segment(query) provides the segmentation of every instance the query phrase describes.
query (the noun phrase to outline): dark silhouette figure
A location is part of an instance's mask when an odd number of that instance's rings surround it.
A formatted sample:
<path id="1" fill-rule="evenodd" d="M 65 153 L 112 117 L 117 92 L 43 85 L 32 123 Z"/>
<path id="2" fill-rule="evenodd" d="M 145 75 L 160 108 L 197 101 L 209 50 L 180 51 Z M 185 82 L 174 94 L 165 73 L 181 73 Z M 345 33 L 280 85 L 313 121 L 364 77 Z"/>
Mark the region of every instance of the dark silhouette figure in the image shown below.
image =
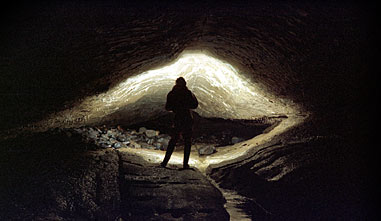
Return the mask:
<path id="1" fill-rule="evenodd" d="M 172 90 L 168 93 L 167 97 L 167 101 L 165 107 L 167 111 L 172 111 L 175 113 L 173 129 L 164 160 L 161 164 L 165 168 L 173 152 L 178 139 L 181 133 L 185 142 L 184 149 L 183 168 L 188 170 L 189 166 L 188 164 L 191 148 L 191 143 L 193 122 L 193 118 L 192 113 L 190 109 L 196 109 L 198 106 L 198 101 L 194 94 L 186 87 L 186 82 L 184 78 L 180 77 L 176 80 L 176 83 Z"/>

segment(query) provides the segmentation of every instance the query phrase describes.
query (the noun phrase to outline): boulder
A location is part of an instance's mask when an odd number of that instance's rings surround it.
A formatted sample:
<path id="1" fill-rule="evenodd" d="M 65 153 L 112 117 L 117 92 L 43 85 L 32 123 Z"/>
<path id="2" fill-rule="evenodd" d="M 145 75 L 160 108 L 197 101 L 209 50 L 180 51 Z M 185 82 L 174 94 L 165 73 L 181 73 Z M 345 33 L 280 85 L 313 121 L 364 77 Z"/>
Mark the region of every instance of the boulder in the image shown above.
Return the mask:
<path id="1" fill-rule="evenodd" d="M 127 139 L 125 135 L 121 134 L 122 135 L 117 136 L 117 140 L 121 142 L 125 142 Z"/>
<path id="2" fill-rule="evenodd" d="M 100 137 L 101 140 L 108 140 L 109 138 L 106 134 L 102 134 Z"/>
<path id="3" fill-rule="evenodd" d="M 136 135 L 129 135 L 125 138 L 127 138 L 127 140 L 138 140 L 139 137 Z"/>
<path id="4" fill-rule="evenodd" d="M 166 149 L 168 146 L 170 139 L 170 137 L 168 136 L 164 137 L 162 137 L 157 140 L 158 141 L 156 142 L 161 144 L 161 148 L 163 149 Z"/>
<path id="5" fill-rule="evenodd" d="M 234 144 L 244 141 L 244 139 L 242 138 L 236 137 L 232 137 L 232 141 L 231 139 L 232 144 Z"/>
<path id="6" fill-rule="evenodd" d="M 155 150 L 164 150 L 164 147 L 162 143 L 156 142 L 153 144 L 155 148 Z"/>
<path id="7" fill-rule="evenodd" d="M 152 130 L 146 130 L 145 133 L 148 138 L 152 138 L 158 135 L 160 133 L 158 131 Z"/>
<path id="8" fill-rule="evenodd" d="M 141 148 L 141 145 L 134 141 L 130 141 L 130 146 L 133 148 Z"/>
<path id="9" fill-rule="evenodd" d="M 111 138 L 111 137 L 114 138 L 118 135 L 113 131 L 109 130 L 107 132 L 107 136 Z"/>
<path id="10" fill-rule="evenodd" d="M 88 137 L 92 139 L 96 139 L 99 135 L 99 132 L 98 131 L 93 129 L 93 128 L 90 127 L 88 130 Z"/>
<path id="11" fill-rule="evenodd" d="M 116 149 L 123 147 L 122 146 L 122 144 L 118 142 L 115 143 L 111 146 Z"/>
<path id="12" fill-rule="evenodd" d="M 153 144 L 155 140 L 153 139 L 148 139 L 147 142 L 150 146 L 151 145 Z"/>
<path id="13" fill-rule="evenodd" d="M 210 145 L 206 146 L 204 146 L 198 149 L 199 156 L 200 155 L 208 155 L 212 154 L 216 152 L 216 148 L 214 146 Z"/>
<path id="14" fill-rule="evenodd" d="M 111 143 L 110 143 L 106 141 L 101 141 L 97 144 L 103 148 L 107 148 L 111 147 Z"/>
<path id="15" fill-rule="evenodd" d="M 140 146 L 141 144 L 141 148 L 150 149 L 155 149 L 155 147 L 146 143 L 141 143 Z"/>
<path id="16" fill-rule="evenodd" d="M 140 127 L 139 129 L 139 133 L 145 133 L 146 130 L 148 130 L 144 127 Z"/>

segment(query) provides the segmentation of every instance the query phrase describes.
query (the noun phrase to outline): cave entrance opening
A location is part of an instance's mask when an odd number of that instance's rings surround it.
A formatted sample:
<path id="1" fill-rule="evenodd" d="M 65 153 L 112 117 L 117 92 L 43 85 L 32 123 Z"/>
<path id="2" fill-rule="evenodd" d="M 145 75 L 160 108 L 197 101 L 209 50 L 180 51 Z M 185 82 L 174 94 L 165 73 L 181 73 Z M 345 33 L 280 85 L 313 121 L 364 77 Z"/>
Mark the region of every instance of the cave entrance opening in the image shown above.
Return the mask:
<path id="1" fill-rule="evenodd" d="M 135 75 L 129 76 L 118 84 L 104 93 L 85 98 L 82 102 L 72 108 L 59 113 L 46 120 L 43 124 L 48 124 L 51 128 L 62 127 L 79 128 L 84 126 L 107 125 L 112 126 L 125 125 L 125 128 L 132 127 L 144 127 L 165 133 L 165 127 L 160 127 L 159 121 L 169 116 L 164 109 L 167 94 L 173 86 L 176 79 L 181 76 L 185 78 L 188 88 L 195 94 L 199 101 L 199 107 L 195 110 L 198 122 L 195 132 L 195 143 L 208 144 L 221 147 L 217 152 L 209 156 L 201 157 L 195 153 L 191 157 L 190 165 L 205 167 L 211 163 L 215 163 L 235 158 L 245 154 L 249 149 L 259 145 L 274 135 L 274 131 L 278 133 L 291 125 L 297 112 L 293 103 L 278 98 L 261 89 L 262 87 L 251 79 L 247 77 L 249 74 L 237 69 L 227 62 L 219 59 L 204 50 L 186 50 L 178 56 L 175 60 L 164 66 Z M 128 148 L 127 141 L 123 141 L 127 146 L 127 148 L 119 148 L 124 151 L 132 151 L 137 154 L 141 154 L 150 161 L 159 162 L 165 152 L 161 150 L 148 150 L 144 148 Z M 94 129 L 90 133 L 96 143 L 108 143 L 100 137 L 105 137 L 104 132 L 94 133 Z M 170 163 L 178 163 L 182 161 L 181 153 L 177 160 L 176 152 L 172 157 Z M 118 142 L 117 138 L 110 136 L 111 142 Z M 266 122 L 260 121 L 266 118 Z"/>

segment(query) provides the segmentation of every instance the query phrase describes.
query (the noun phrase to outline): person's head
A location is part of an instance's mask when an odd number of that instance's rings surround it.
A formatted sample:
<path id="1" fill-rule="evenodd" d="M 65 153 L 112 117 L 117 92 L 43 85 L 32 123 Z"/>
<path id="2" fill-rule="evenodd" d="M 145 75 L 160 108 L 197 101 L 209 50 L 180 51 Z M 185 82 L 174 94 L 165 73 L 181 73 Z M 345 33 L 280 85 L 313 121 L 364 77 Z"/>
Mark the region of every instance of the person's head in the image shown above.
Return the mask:
<path id="1" fill-rule="evenodd" d="M 186 82 L 184 78 L 182 77 L 180 77 L 176 79 L 176 85 L 180 86 L 184 86 L 182 87 L 186 86 Z"/>

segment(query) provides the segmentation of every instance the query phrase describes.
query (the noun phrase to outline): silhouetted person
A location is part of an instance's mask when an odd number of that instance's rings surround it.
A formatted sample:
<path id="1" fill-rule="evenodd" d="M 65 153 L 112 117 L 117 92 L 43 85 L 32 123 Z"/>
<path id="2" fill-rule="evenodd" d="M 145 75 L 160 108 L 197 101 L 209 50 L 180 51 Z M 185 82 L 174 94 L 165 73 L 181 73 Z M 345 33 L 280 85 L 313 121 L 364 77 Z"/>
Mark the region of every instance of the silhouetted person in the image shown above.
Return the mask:
<path id="1" fill-rule="evenodd" d="M 180 77 L 176 80 L 176 83 L 172 90 L 168 93 L 167 97 L 167 101 L 165 107 L 167 111 L 172 111 L 175 113 L 173 129 L 173 132 L 167 148 L 166 154 L 161 166 L 165 167 L 167 164 L 172 154 L 180 134 L 182 134 L 185 143 L 184 147 L 184 151 L 183 168 L 185 169 L 190 168 L 188 164 L 191 148 L 192 129 L 193 125 L 193 120 L 192 113 L 190 109 L 196 109 L 198 106 L 198 101 L 194 94 L 186 87 L 186 82 L 184 78 Z"/>

